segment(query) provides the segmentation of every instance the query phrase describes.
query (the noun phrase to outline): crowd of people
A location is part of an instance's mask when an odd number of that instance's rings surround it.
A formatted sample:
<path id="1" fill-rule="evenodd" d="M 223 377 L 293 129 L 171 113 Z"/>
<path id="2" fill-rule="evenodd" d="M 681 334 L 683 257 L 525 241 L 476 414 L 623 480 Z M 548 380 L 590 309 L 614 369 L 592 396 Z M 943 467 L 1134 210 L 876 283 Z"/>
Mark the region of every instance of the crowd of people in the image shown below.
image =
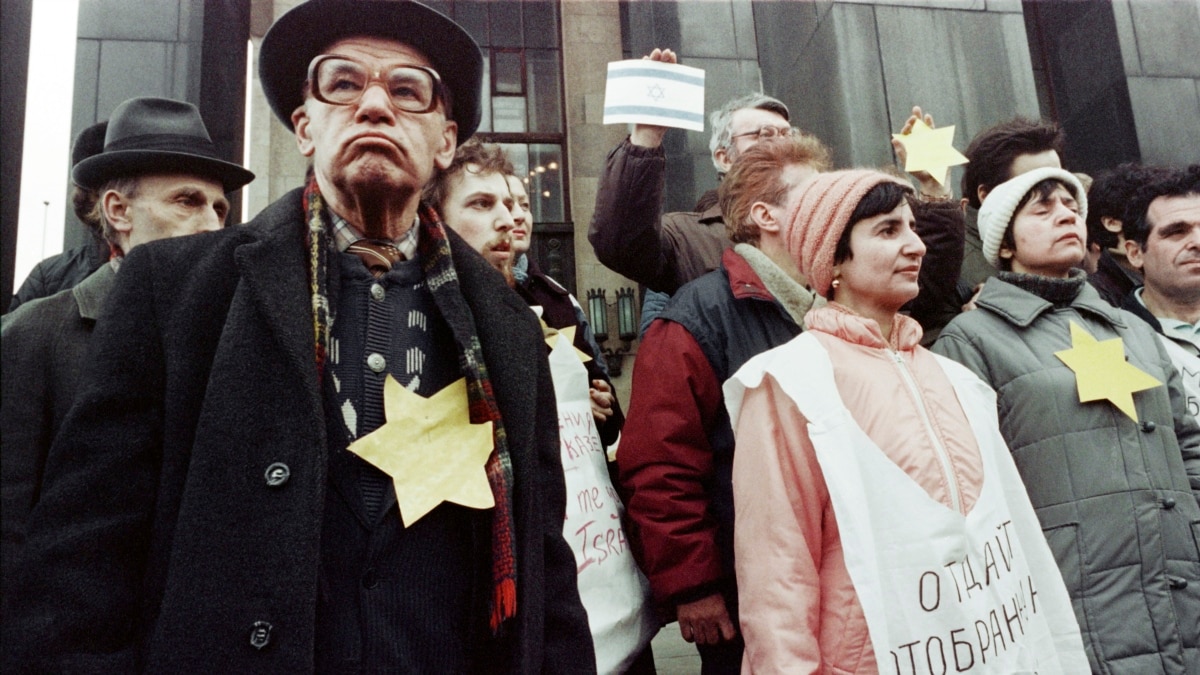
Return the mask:
<path id="1" fill-rule="evenodd" d="M 1119 166 L 1092 178 L 1063 169 L 1064 136 L 1054 123 L 1017 118 L 984 130 L 968 144 L 959 202 L 943 174 L 831 166 L 831 151 L 781 101 L 759 92 L 735 98 L 709 117 L 717 186 L 690 212 L 663 213 L 666 128 L 641 123 L 607 156 L 587 237 L 601 263 L 643 285 L 643 331 L 625 409 L 580 302 L 530 256 L 534 217 L 524 183 L 500 147 L 471 139 L 481 120 L 482 52 L 464 29 L 436 11 L 407 0 L 307 0 L 279 17 L 262 40 L 258 68 L 267 101 L 311 165 L 305 182 L 244 224 L 228 227 L 229 196 L 256 177 L 219 157 L 195 106 L 163 98 L 131 98 L 74 140 L 74 211 L 91 233 L 88 244 L 40 263 L 0 322 L 4 669 L 9 672 L 656 672 L 650 639 L 670 622 L 697 648 L 704 673 L 1200 673 L 1200 167 Z M 897 135 L 936 122 L 916 106 Z M 656 49 L 644 58 L 675 64 L 671 49 Z M 901 167 L 907 146 L 890 140 Z"/>

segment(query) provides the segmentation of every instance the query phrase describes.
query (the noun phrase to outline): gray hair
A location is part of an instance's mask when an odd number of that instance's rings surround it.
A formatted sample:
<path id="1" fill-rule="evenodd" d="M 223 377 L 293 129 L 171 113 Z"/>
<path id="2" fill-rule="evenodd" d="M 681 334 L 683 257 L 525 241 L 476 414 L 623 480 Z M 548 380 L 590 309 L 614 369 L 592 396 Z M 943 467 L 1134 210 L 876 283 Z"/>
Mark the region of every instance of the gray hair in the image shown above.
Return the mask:
<path id="1" fill-rule="evenodd" d="M 779 100 L 761 93 L 751 93 L 732 99 L 721 108 L 710 115 L 710 125 L 712 132 L 709 145 L 710 155 L 715 153 L 719 148 L 728 148 L 731 143 L 731 131 L 730 126 L 734 113 L 739 110 L 748 108 L 765 110 L 777 113 L 790 122 L 790 114 L 786 105 Z M 721 170 L 714 157 L 713 161 L 715 168 Z"/>

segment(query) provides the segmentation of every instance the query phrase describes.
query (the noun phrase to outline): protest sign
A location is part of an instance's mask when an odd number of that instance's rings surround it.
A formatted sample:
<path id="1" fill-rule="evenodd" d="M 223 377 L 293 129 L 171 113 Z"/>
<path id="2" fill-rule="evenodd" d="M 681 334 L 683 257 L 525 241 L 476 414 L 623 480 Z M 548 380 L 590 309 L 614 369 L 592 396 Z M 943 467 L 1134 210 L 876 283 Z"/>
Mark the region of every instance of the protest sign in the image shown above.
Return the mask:
<path id="1" fill-rule="evenodd" d="M 566 515 L 563 532 L 575 555 L 580 595 L 587 613 L 595 647 L 599 673 L 624 672 L 652 638 L 658 627 L 649 606 L 649 584 L 634 560 L 622 522 L 624 508 L 609 478 L 605 452 L 591 411 L 588 374 L 570 340 L 560 333 L 549 356 L 557 401 L 562 460 L 567 496 Z"/>

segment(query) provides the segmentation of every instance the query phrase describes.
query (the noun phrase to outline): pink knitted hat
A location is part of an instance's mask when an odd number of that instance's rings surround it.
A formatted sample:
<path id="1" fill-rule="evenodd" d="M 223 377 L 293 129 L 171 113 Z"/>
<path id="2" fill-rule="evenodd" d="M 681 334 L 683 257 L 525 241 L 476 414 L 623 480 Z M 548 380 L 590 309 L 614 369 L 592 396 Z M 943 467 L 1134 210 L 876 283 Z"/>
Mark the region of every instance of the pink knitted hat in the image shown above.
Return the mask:
<path id="1" fill-rule="evenodd" d="M 828 297 L 833 277 L 834 256 L 837 243 L 848 224 L 849 219 L 864 196 L 877 185 L 888 182 L 911 187 L 906 181 L 876 170 L 854 169 L 820 174 L 810 180 L 787 216 L 786 224 L 782 233 L 790 254 L 806 277 L 812 289 L 820 295 Z"/>

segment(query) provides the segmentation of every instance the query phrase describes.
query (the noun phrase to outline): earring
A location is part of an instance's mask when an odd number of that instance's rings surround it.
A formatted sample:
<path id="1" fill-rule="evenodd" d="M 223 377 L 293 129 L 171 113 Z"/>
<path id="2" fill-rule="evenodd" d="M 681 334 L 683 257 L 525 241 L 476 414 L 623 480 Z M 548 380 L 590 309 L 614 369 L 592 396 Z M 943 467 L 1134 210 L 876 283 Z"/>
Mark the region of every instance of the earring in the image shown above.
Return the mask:
<path id="1" fill-rule="evenodd" d="M 840 279 L 833 279 L 831 283 L 831 287 L 835 289 L 837 289 L 840 285 Z"/>

